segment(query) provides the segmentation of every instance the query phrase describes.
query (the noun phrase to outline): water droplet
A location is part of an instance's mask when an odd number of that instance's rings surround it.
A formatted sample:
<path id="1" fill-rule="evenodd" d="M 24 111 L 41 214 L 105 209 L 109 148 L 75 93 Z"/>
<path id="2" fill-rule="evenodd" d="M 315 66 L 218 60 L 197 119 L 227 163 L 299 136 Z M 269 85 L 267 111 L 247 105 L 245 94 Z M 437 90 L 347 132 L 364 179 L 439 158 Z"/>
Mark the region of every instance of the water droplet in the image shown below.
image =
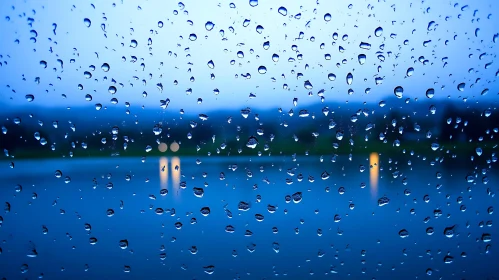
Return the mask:
<path id="1" fill-rule="evenodd" d="M 214 63 L 211 59 L 210 61 L 208 61 L 207 65 L 210 69 L 214 69 L 215 67 Z"/>
<path id="2" fill-rule="evenodd" d="M 359 54 L 358 57 L 358 61 L 360 65 L 361 65 L 365 64 L 366 60 L 366 55 L 364 54 Z"/>
<path id="3" fill-rule="evenodd" d="M 189 36 L 189 40 L 194 41 L 196 41 L 197 37 L 197 35 L 193 33 L 192 32 Z"/>
<path id="4" fill-rule="evenodd" d="M 314 89 L 313 88 L 313 86 L 309 80 L 306 80 L 304 83 L 304 88 L 308 90 Z"/>
<path id="5" fill-rule="evenodd" d="M 263 30 L 264 30 L 263 26 L 259 25 L 256 27 L 256 32 L 260 34 L 262 34 Z"/>
<path id="6" fill-rule="evenodd" d="M 378 199 L 378 206 L 381 206 L 379 207 L 389 204 L 389 200 L 390 201 L 388 197 L 384 196 Z"/>
<path id="7" fill-rule="evenodd" d="M 106 215 L 109 217 L 110 217 L 114 216 L 114 212 L 115 213 L 113 209 L 109 209 L 106 211 Z"/>
<path id="8" fill-rule="evenodd" d="M 205 24 L 205 29 L 208 31 L 214 30 L 213 29 L 215 25 L 213 22 L 209 21 L 208 20 Z"/>
<path id="9" fill-rule="evenodd" d="M 426 97 L 431 99 L 432 97 L 433 99 L 434 95 L 435 92 L 433 88 L 428 88 L 430 89 L 427 89 L 426 93 Z"/>
<path id="10" fill-rule="evenodd" d="M 204 207 L 202 208 L 201 208 L 200 212 L 202 215 L 206 217 L 207 216 L 211 213 L 211 211 L 209 207 Z"/>
<path id="11" fill-rule="evenodd" d="M 413 67 L 409 67 L 407 70 L 406 74 L 408 77 L 412 76 L 414 72 L 414 68 Z"/>
<path id="12" fill-rule="evenodd" d="M 281 6 L 278 10 L 278 11 L 281 15 L 286 16 L 287 14 L 287 9 L 285 7 Z"/>
<path id="13" fill-rule="evenodd" d="M 324 20 L 327 22 L 331 21 L 332 17 L 330 13 L 326 13 L 324 16 Z"/>
<path id="14" fill-rule="evenodd" d="M 376 28 L 374 33 L 376 37 L 378 37 L 382 36 L 383 31 L 382 27 L 378 27 Z"/>
<path id="15" fill-rule="evenodd" d="M 158 27 L 161 28 L 165 25 L 164 24 L 162 21 L 158 21 Z"/>
<path id="16" fill-rule="evenodd" d="M 89 238 L 89 242 L 91 245 L 95 245 L 98 241 L 97 238 L 93 237 Z"/>
<path id="17" fill-rule="evenodd" d="M 214 273 L 215 271 L 215 266 L 211 265 L 203 267 L 205 273 L 210 274 L 210 275 Z"/>
<path id="18" fill-rule="evenodd" d="M 258 0 L 249 0 L 249 5 L 252 7 L 256 7 L 258 4 Z"/>
<path id="19" fill-rule="evenodd" d="M 108 63 L 103 63 L 101 67 L 101 68 L 104 72 L 108 72 L 110 69 L 110 67 Z"/>
<path id="20" fill-rule="evenodd" d="M 30 94 L 26 94 L 28 95 L 25 95 L 25 99 L 29 102 L 32 102 L 34 99 L 34 95 Z"/>
<path id="21" fill-rule="evenodd" d="M 464 91 L 466 84 L 464 83 L 460 83 L 459 85 L 458 83 L 457 89 L 460 91 Z"/>
<path id="22" fill-rule="evenodd" d="M 27 273 L 29 270 L 29 268 L 27 264 L 22 264 L 20 268 L 20 272 L 23 274 Z"/>
<path id="23" fill-rule="evenodd" d="M 84 73 L 84 77 L 87 79 L 89 79 L 93 76 L 92 75 L 89 71 L 85 71 Z"/>
<path id="24" fill-rule="evenodd" d="M 84 19 L 84 23 L 86 27 L 90 27 L 91 26 L 91 22 L 90 19 L 86 18 Z"/>
<path id="25" fill-rule="evenodd" d="M 125 238 L 124 240 L 120 240 L 119 243 L 119 247 L 124 250 L 125 249 L 129 248 L 128 247 L 128 242 Z"/>
<path id="26" fill-rule="evenodd" d="M 118 89 L 114 86 L 110 86 L 108 89 L 108 92 L 112 94 L 115 94 L 117 90 Z"/>
<path id="27" fill-rule="evenodd" d="M 265 66 L 261 66 L 258 68 L 258 72 L 261 74 L 265 74 L 267 72 L 267 68 Z"/>
<path id="28" fill-rule="evenodd" d="M 396 88 L 395 86 L 394 93 L 397 98 L 402 98 L 403 96 L 403 91 L 404 91 L 403 87 L 399 86 L 397 86 Z"/>
<path id="29" fill-rule="evenodd" d="M 399 236 L 402 238 L 407 238 L 409 236 L 409 232 L 407 230 L 403 229 L 399 231 Z"/>
<path id="30" fill-rule="evenodd" d="M 353 77 L 352 73 L 348 73 L 346 77 L 346 81 L 348 85 L 351 85 L 353 81 Z"/>
<path id="31" fill-rule="evenodd" d="M 329 73 L 328 75 L 328 79 L 331 81 L 335 81 L 336 79 L 336 75 L 332 73 Z"/>

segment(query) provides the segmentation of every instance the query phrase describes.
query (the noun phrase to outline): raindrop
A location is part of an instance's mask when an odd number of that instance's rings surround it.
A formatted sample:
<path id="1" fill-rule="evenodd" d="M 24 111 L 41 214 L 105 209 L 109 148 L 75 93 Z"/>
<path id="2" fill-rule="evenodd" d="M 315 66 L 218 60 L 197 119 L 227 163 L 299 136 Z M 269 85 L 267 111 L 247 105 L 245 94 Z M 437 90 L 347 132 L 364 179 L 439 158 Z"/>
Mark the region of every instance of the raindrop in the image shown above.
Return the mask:
<path id="1" fill-rule="evenodd" d="M 348 73 L 346 77 L 346 81 L 348 85 L 351 85 L 353 81 L 353 75 L 350 73 Z"/>
<path id="2" fill-rule="evenodd" d="M 457 89 L 460 91 L 464 91 L 466 84 L 464 83 L 460 83 L 459 85 L 458 83 Z"/>
<path id="3" fill-rule="evenodd" d="M 331 19 L 332 17 L 330 13 L 326 13 L 324 16 L 324 20 L 327 22 L 331 21 Z"/>
<path id="4" fill-rule="evenodd" d="M 281 6 L 278 10 L 278 11 L 281 15 L 286 16 L 287 14 L 287 9 L 285 7 Z M 251 2 L 250 3 L 251 5 Z"/>
<path id="5" fill-rule="evenodd" d="M 101 68 L 104 72 L 108 72 L 110 69 L 110 67 L 108 63 L 103 63 L 101 67 Z"/>
<path id="6" fill-rule="evenodd" d="M 89 242 L 91 245 L 95 245 L 98 241 L 97 238 L 93 237 L 89 238 Z"/>
<path id="7" fill-rule="evenodd" d="M 359 54 L 358 57 L 358 61 L 360 65 L 361 65 L 365 64 L 366 60 L 366 55 L 364 54 Z"/>
<path id="8" fill-rule="evenodd" d="M 431 99 L 432 97 L 433 99 L 434 95 L 435 92 L 433 88 L 428 88 L 430 89 L 427 89 L 426 93 L 426 97 Z"/>
<path id="9" fill-rule="evenodd" d="M 86 18 L 84 19 L 84 23 L 86 27 L 90 27 L 91 26 L 91 22 L 90 19 Z"/>
<path id="10" fill-rule="evenodd" d="M 399 231 L 399 236 L 402 238 L 407 238 L 409 236 L 409 232 L 407 230 L 403 229 Z"/>
<path id="11" fill-rule="evenodd" d="M 383 31 L 382 27 L 377 27 L 379 28 L 376 28 L 374 33 L 376 37 L 380 37 L 382 35 Z"/>
<path id="12" fill-rule="evenodd" d="M 122 249 L 127 249 L 128 247 L 128 242 L 125 238 L 124 240 L 120 240 L 119 243 L 119 247 Z"/>
<path id="13" fill-rule="evenodd" d="M 215 25 L 213 22 L 209 21 L 208 20 L 205 24 L 205 29 L 208 31 L 214 30 L 213 29 Z"/>
<path id="14" fill-rule="evenodd" d="M 394 93 L 397 98 L 402 98 L 403 96 L 403 91 L 404 91 L 403 87 L 399 86 L 397 86 L 396 88 L 395 86 Z"/>
<path id="15" fill-rule="evenodd" d="M 26 94 L 28 95 L 25 95 L 25 97 L 28 102 L 32 102 L 34 99 L 34 95 L 30 94 Z"/>

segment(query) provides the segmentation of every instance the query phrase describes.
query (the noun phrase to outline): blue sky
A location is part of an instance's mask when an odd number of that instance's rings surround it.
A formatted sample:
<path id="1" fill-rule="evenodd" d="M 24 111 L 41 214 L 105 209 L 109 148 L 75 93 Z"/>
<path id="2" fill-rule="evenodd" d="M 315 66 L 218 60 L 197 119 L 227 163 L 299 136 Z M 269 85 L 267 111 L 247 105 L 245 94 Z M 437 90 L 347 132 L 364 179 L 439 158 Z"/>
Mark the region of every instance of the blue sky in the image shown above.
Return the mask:
<path id="1" fill-rule="evenodd" d="M 100 103 L 104 106 L 125 106 L 126 101 L 133 107 L 159 107 L 161 100 L 170 99 L 169 108 L 200 111 L 227 108 L 291 108 L 296 97 L 300 108 L 320 101 L 319 90 L 324 90 L 325 102 L 363 101 L 375 104 L 392 95 L 396 85 L 404 88 L 403 98 L 426 99 L 425 93 L 428 88 L 435 88 L 435 99 L 461 100 L 466 96 L 469 102 L 491 102 L 497 99 L 496 73 L 499 68 L 494 62 L 485 70 L 485 64 L 495 61 L 499 42 L 493 43 L 494 34 L 499 33 L 498 4 L 494 1 L 453 2 L 443 1 L 282 1 L 259 0 L 257 6 L 251 7 L 248 1 L 234 1 L 235 8 L 230 7 L 230 1 L 183 1 L 183 6 L 174 1 L 95 1 L 93 7 L 90 2 L 47 1 L 2 1 L 0 26 L 3 42 L 0 47 L 2 65 L 0 69 L 2 93 L 0 102 L 10 107 L 44 106 L 71 107 Z M 361 66 L 358 61 L 358 54 L 366 54 L 366 62 Z M 31 30 L 37 30 L 36 43 L 30 42 Z M 353 82 L 349 86 L 345 80 L 348 73 L 353 73 Z M 216 26 L 210 31 L 206 30 L 205 25 L 209 20 Z M 26 94 L 34 94 L 35 100 L 29 103 L 25 98 Z M 109 72 L 104 72 L 101 67 L 105 62 L 111 66 Z M 116 95 L 109 94 L 108 87 L 117 86 Z M 414 74 L 408 78 L 406 74 L 409 67 L 414 67 Z M 286 7 L 286 17 L 278 13 L 279 7 Z M 314 86 L 310 91 L 303 86 L 307 80 Z M 370 43 L 370 49 L 359 48 L 362 42 Z M 266 74 L 258 73 L 259 66 L 266 66 Z M 384 30 L 379 37 L 375 36 L 377 26 Z M 462 92 L 456 88 L 459 83 L 467 84 Z M 375 77 L 383 78 L 382 84 L 375 85 Z M 486 96 L 479 96 L 486 87 L 490 90 Z M 92 73 L 92 78 L 86 80 L 84 71 Z M 333 82 L 328 79 L 329 72 L 337 77 Z M 157 83 L 163 83 L 163 92 L 158 91 Z M 264 28 L 260 35 L 256 30 L 258 24 Z M 109 101 L 115 96 L 119 103 L 114 105 Z M 418 60 L 423 56 L 428 61 L 425 65 Z M 48 62 L 45 69 L 39 64 L 42 60 Z M 91 19 L 90 28 L 84 22 L 85 18 Z M 92 95 L 92 101 L 85 101 L 86 94 Z M 190 34 L 196 34 L 197 40 L 189 40 Z M 34 18 L 31 28 L 28 23 L 28 17 Z M 136 48 L 130 47 L 133 39 L 137 41 Z M 436 23 L 428 31 L 428 25 L 432 20 Z M 267 40 L 271 44 L 267 50 L 263 46 Z M 280 56 L 276 63 L 272 58 L 273 54 Z M 137 61 L 133 64 L 130 56 L 137 56 Z M 207 67 L 210 60 L 214 62 L 214 68 Z M 327 13 L 331 15 L 330 21 L 324 20 Z M 378 58 L 381 53 L 385 58 L 382 63 Z M 164 23 L 162 29 L 157 25 L 160 20 Z M 214 89 L 219 89 L 220 95 L 214 95 Z M 57 59 L 64 61 L 62 69 Z M 247 73 L 251 75 L 250 79 L 242 77 Z M 369 94 L 364 93 L 366 88 L 371 88 Z M 237 57 L 240 50 L 245 57 Z M 245 20 L 250 20 L 249 25 L 244 26 Z M 58 26 L 54 35 L 54 22 Z M 257 97 L 248 98 L 251 92 Z M 332 39 L 336 31 L 338 39 Z M 38 76 L 41 83 L 34 82 Z"/>

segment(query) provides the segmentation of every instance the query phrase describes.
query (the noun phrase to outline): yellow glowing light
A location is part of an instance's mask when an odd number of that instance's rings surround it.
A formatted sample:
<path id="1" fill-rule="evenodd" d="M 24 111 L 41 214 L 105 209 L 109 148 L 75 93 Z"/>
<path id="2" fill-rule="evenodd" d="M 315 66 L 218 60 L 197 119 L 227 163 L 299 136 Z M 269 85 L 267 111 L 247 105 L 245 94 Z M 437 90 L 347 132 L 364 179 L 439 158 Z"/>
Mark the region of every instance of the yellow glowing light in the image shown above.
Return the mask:
<path id="1" fill-rule="evenodd" d="M 158 146 L 158 150 L 161 152 L 166 152 L 168 148 L 168 145 L 165 143 L 160 143 Z"/>
<path id="2" fill-rule="evenodd" d="M 179 149 L 179 144 L 177 142 L 173 142 L 170 146 L 170 150 L 173 152 L 177 152 Z"/>
<path id="3" fill-rule="evenodd" d="M 372 196 L 375 197 L 377 196 L 378 183 L 379 171 L 379 154 L 374 152 L 372 153 L 371 153 L 369 158 L 370 164 L 370 187 Z"/>
<path id="4" fill-rule="evenodd" d="M 180 195 L 179 194 L 180 180 L 180 161 L 179 157 L 172 157 L 171 164 L 171 171 L 173 183 L 173 188 L 172 188 L 176 196 Z"/>
<path id="5" fill-rule="evenodd" d="M 165 157 L 161 157 L 159 162 L 159 166 L 160 184 L 161 189 L 167 189 L 168 175 L 168 159 Z"/>

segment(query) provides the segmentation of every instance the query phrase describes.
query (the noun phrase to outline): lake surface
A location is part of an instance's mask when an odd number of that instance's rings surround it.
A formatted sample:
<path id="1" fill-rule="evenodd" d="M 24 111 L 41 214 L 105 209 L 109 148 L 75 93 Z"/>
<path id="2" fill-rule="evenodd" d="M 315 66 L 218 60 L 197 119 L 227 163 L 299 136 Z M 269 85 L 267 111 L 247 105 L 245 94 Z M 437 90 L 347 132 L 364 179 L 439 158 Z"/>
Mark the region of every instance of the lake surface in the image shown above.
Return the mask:
<path id="1" fill-rule="evenodd" d="M 499 274 L 498 259 L 494 244 L 499 230 L 495 222 L 497 202 L 496 198 L 498 175 L 485 166 L 445 168 L 442 164 L 419 158 L 397 162 L 374 153 L 369 155 L 320 161 L 318 157 L 299 157 L 294 161 L 289 157 L 172 157 L 148 158 L 143 162 L 138 158 L 77 159 L 16 161 L 15 168 L 9 168 L 8 162 L 2 162 L 0 197 L 5 205 L 0 226 L 0 278 L 11 279 L 100 279 L 417 279 L 490 279 Z"/>

